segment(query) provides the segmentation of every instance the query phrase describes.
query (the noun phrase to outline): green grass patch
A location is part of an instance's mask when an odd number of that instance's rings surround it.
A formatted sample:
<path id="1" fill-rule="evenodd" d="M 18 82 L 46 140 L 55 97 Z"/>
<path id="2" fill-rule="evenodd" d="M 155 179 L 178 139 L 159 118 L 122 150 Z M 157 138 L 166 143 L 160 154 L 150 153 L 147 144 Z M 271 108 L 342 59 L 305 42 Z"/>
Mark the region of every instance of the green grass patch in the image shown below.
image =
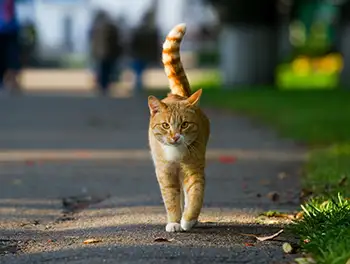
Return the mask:
<path id="1" fill-rule="evenodd" d="M 326 149 L 312 151 L 308 162 L 306 163 L 304 176 L 302 182 L 303 187 L 312 191 L 314 198 L 302 206 L 304 213 L 304 218 L 291 226 L 291 231 L 301 237 L 301 244 L 303 249 L 307 252 L 312 253 L 317 263 L 332 264 L 344 264 L 350 262 L 350 183 L 350 144 L 337 144 Z M 303 241 L 309 241 L 305 244 Z"/>
<path id="2" fill-rule="evenodd" d="M 213 71 L 208 72 L 199 79 L 192 81 L 191 84 L 192 90 L 196 90 L 201 88 L 205 90 L 212 89 L 220 89 L 221 87 L 220 88 L 222 81 L 221 76 L 219 71 L 217 71 L 213 70 Z"/>
<path id="3" fill-rule="evenodd" d="M 310 154 L 310 159 L 305 166 L 305 175 L 302 180 L 303 182 L 303 186 L 308 189 L 317 194 L 321 194 L 334 195 L 339 192 L 345 196 L 350 198 L 350 144 L 344 144 L 342 145 L 336 145 L 324 150 L 314 151 Z"/>
<path id="4" fill-rule="evenodd" d="M 289 226 L 289 230 L 299 235 L 300 236 L 302 249 L 311 254 L 316 261 L 316 263 L 325 264 L 345 264 L 350 258 L 350 201 L 339 195 L 332 198 L 322 197 L 315 198 L 302 207 L 304 212 L 304 218 L 295 222 Z"/>
<path id="5" fill-rule="evenodd" d="M 310 145 L 327 144 L 350 142 L 350 92 L 342 90 L 326 91 L 278 91 L 264 87 L 262 88 L 240 90 L 207 90 L 203 93 L 202 104 L 229 109 L 254 117 L 274 127 L 281 135 Z"/>

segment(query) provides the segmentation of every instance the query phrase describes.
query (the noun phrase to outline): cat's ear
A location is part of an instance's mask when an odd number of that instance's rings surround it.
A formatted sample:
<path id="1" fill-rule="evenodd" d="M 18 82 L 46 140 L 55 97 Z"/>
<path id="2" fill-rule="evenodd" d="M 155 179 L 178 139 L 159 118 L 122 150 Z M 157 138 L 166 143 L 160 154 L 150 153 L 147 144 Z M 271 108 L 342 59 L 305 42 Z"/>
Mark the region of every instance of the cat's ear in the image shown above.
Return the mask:
<path id="1" fill-rule="evenodd" d="M 148 104 L 150 112 L 152 116 L 159 112 L 161 109 L 165 107 L 164 103 L 163 103 L 158 99 L 154 96 L 152 96 L 152 95 L 148 97 Z"/>
<path id="2" fill-rule="evenodd" d="M 198 105 L 200 100 L 200 98 L 202 94 L 202 89 L 200 89 L 198 90 L 190 96 L 187 100 L 191 105 Z"/>

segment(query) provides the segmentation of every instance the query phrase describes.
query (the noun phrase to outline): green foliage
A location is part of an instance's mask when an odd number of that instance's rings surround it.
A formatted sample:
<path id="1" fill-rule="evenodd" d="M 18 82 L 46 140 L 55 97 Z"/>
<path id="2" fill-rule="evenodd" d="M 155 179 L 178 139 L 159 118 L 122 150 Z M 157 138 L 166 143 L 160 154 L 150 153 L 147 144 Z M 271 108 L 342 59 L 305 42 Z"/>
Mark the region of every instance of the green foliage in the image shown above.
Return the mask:
<path id="1" fill-rule="evenodd" d="M 317 263 L 324 264 L 345 264 L 350 258 L 350 201 L 339 194 L 337 196 L 327 197 L 319 197 L 314 199 L 302 206 L 304 213 L 304 218 L 296 221 L 289 227 L 289 230 L 299 235 L 300 236 L 302 248 L 313 255 Z"/>

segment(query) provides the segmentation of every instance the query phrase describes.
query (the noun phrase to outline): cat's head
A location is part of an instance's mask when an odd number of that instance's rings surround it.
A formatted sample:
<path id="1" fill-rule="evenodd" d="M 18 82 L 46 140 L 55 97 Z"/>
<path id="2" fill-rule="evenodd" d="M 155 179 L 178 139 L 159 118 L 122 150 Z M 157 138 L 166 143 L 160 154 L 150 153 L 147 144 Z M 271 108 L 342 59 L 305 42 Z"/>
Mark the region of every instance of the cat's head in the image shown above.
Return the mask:
<path id="1" fill-rule="evenodd" d="M 160 142 L 165 145 L 173 146 L 188 145 L 195 141 L 199 133 L 200 117 L 198 114 L 198 108 L 199 100 L 203 90 L 198 90 L 188 98 L 180 100 L 178 99 L 167 98 L 162 101 L 153 96 L 149 96 L 148 100 L 148 104 L 151 116 L 150 121 L 150 127 L 156 139 Z"/>

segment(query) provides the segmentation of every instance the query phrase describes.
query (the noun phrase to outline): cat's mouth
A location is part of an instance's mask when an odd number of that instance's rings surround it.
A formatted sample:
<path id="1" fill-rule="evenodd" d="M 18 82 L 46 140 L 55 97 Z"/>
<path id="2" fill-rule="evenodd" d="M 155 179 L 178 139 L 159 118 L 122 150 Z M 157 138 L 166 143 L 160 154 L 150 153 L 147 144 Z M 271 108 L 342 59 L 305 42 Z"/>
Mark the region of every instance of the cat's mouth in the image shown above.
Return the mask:
<path id="1" fill-rule="evenodd" d="M 184 144 L 184 141 L 183 140 L 173 141 L 169 141 L 167 140 L 163 143 L 166 145 L 176 147 L 180 146 Z"/>

